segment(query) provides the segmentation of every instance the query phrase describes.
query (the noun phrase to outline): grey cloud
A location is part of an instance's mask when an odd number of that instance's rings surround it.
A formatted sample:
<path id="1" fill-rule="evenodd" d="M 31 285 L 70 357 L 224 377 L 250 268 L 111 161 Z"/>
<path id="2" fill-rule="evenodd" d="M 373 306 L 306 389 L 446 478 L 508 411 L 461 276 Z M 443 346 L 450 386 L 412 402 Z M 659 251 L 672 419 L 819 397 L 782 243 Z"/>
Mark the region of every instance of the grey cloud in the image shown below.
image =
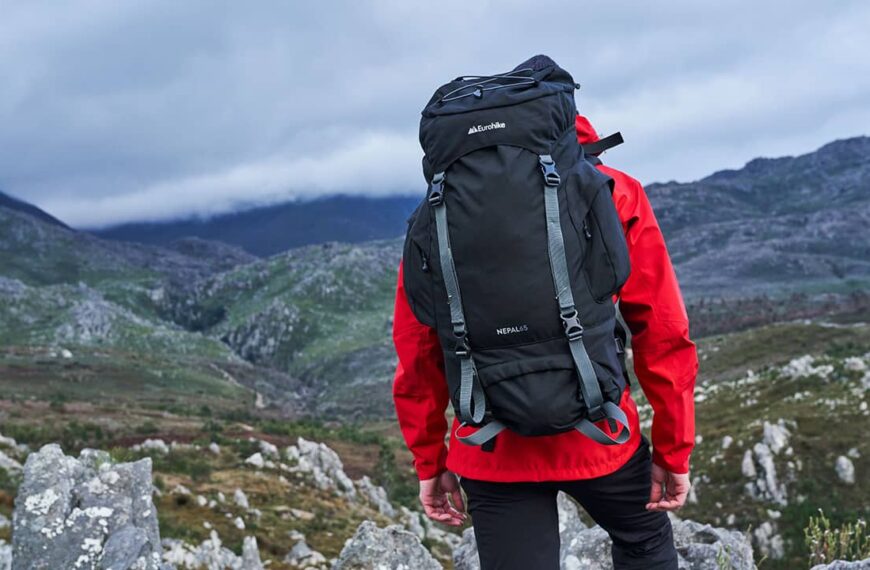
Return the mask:
<path id="1" fill-rule="evenodd" d="M 583 84 L 577 103 L 602 133 L 621 129 L 629 143 L 606 158 L 644 181 L 694 179 L 721 168 L 738 166 L 755 156 L 803 153 L 835 138 L 863 134 L 870 123 L 870 42 L 864 26 L 870 19 L 870 4 L 857 0 L 825 5 L 804 0 L 706 3 L 683 0 L 661 3 L 635 1 L 593 4 L 573 2 L 399 2 L 117 2 L 92 0 L 50 4 L 22 2 L 4 4 L 0 33 L 0 188 L 43 206 L 75 225 L 101 225 L 121 221 L 210 214 L 252 204 L 338 192 L 376 194 L 421 192 L 417 130 L 420 109 L 438 84 L 459 74 L 505 70 L 534 53 L 549 53 Z"/>

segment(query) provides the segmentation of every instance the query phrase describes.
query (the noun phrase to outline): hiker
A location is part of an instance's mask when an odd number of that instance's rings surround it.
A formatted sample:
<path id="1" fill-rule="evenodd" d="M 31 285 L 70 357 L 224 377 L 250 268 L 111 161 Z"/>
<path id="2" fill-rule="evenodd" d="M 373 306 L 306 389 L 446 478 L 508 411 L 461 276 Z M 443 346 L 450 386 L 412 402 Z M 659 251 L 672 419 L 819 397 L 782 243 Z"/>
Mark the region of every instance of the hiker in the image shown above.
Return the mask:
<path id="1" fill-rule="evenodd" d="M 679 286 L 650 203 L 639 181 L 602 163 L 597 155 L 622 140 L 617 136 L 600 140 L 589 121 L 574 109 L 574 79 L 546 56 L 536 56 L 507 74 L 456 79 L 437 90 L 424 111 L 420 129 L 428 194 L 410 219 L 396 295 L 393 334 L 399 360 L 393 390 L 398 419 L 420 481 L 420 501 L 428 518 L 455 527 L 466 522 L 465 493 L 483 570 L 558 569 L 560 547 L 556 496 L 562 490 L 574 498 L 613 539 L 614 568 L 677 569 L 677 556 L 667 512 L 682 508 L 689 491 L 689 457 L 694 444 L 694 386 L 698 363 Z M 614 300 L 630 332 L 634 370 L 654 413 L 651 433 L 652 451 L 642 434 L 625 367 L 627 335 L 615 317 Z M 445 445 L 447 402 L 452 402 L 456 414 Z"/>

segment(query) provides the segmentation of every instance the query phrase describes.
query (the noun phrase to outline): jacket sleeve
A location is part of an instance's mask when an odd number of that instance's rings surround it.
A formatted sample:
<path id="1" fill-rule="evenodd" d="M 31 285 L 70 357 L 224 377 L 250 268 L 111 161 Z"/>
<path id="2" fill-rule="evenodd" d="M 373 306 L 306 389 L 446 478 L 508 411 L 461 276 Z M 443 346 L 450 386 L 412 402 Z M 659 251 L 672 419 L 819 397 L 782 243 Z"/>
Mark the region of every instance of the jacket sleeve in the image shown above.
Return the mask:
<path id="1" fill-rule="evenodd" d="M 398 357 L 398 362 L 393 385 L 393 397 L 400 427 L 406 443 L 414 458 L 414 466 L 420 480 L 433 478 L 445 470 L 447 451 L 445 436 L 448 427 L 445 413 L 449 399 L 444 373 L 443 356 L 436 330 L 420 323 L 411 311 L 404 289 L 402 267 L 400 263 L 393 324 L 393 338 Z"/>
<path id="2" fill-rule="evenodd" d="M 694 389 L 698 366 L 696 347 L 689 337 L 688 317 L 673 267 L 659 226 L 644 190 L 638 181 L 617 170 L 602 167 L 615 181 L 614 199 L 622 222 L 630 254 L 631 272 L 619 295 L 620 312 L 632 335 L 631 341 L 635 372 L 643 390 L 653 409 L 652 438 L 654 463 L 672 472 L 685 474 L 689 468 L 689 457 L 694 446 Z"/>

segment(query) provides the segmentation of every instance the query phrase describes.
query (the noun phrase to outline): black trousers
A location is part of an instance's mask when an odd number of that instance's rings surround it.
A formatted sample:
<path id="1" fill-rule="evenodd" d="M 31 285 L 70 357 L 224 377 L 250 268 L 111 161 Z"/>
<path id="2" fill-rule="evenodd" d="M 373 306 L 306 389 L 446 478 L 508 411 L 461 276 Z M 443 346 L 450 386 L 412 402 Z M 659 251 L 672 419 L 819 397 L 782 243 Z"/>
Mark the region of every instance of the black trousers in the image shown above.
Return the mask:
<path id="1" fill-rule="evenodd" d="M 612 538 L 612 556 L 615 569 L 677 570 L 677 554 L 674 546 L 671 524 L 666 514 L 644 510 L 649 498 L 651 462 L 649 447 L 644 440 L 629 461 L 614 473 L 595 479 L 530 483 L 499 483 L 461 478 L 461 484 L 467 495 L 469 512 L 473 523 L 482 570 L 558 570 L 560 546 L 556 494 L 561 490 L 573 497 Z"/>

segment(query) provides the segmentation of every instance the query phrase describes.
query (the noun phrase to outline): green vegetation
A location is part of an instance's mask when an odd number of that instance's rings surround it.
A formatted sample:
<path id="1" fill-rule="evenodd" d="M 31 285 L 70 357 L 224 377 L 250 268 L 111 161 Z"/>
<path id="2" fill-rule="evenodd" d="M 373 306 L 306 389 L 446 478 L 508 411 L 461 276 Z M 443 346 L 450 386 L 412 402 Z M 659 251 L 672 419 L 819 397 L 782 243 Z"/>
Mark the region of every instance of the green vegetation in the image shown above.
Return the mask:
<path id="1" fill-rule="evenodd" d="M 867 522 L 861 518 L 855 522 L 846 523 L 836 528 L 832 528 L 832 524 L 821 509 L 819 515 L 810 517 L 805 533 L 805 543 L 809 553 L 809 561 L 811 565 L 831 563 L 836 560 L 854 561 L 863 560 L 870 557 L 870 537 L 867 533 Z"/>

